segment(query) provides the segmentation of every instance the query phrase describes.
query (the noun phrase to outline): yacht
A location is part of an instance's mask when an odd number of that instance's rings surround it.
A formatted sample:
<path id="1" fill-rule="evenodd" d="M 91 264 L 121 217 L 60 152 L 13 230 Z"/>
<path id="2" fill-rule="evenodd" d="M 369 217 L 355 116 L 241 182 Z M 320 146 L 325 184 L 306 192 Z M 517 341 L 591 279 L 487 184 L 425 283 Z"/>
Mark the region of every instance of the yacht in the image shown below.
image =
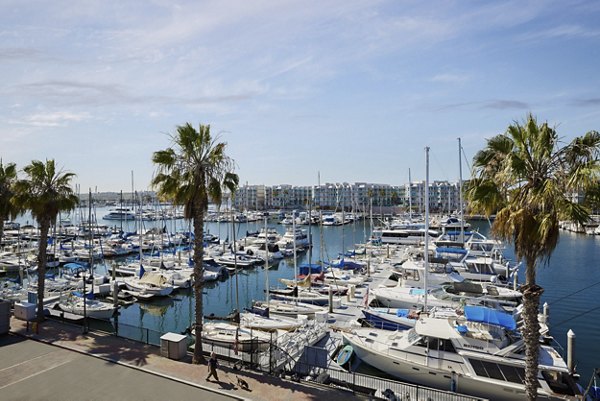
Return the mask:
<path id="1" fill-rule="evenodd" d="M 103 220 L 117 220 L 121 221 L 126 220 L 136 220 L 136 214 L 128 208 L 117 208 L 110 210 L 107 214 L 102 217 Z"/>
<path id="2" fill-rule="evenodd" d="M 379 241 L 383 244 L 406 245 L 415 245 L 423 243 L 426 239 L 431 241 L 439 236 L 438 232 L 430 229 L 427 233 L 423 225 L 419 224 L 413 224 L 405 226 L 401 228 L 376 228 L 373 232 L 373 238 Z"/>
<path id="3" fill-rule="evenodd" d="M 425 296 L 427 293 L 427 308 L 435 307 L 456 308 L 466 304 L 475 305 L 487 305 L 510 310 L 518 306 L 522 297 L 520 292 L 491 284 L 479 285 L 475 283 L 464 282 L 444 285 L 437 288 L 426 290 L 421 288 L 397 286 L 393 287 L 382 287 L 376 288 L 370 291 L 382 306 L 394 308 L 421 309 L 425 304 Z"/>
<path id="4" fill-rule="evenodd" d="M 280 249 L 293 249 L 295 244 L 296 249 L 304 249 L 310 247 L 310 240 L 305 230 L 297 228 L 295 230 L 291 229 L 286 230 L 286 232 L 279 241 L 276 242 Z"/>
<path id="5" fill-rule="evenodd" d="M 490 308 L 465 306 L 464 316 L 443 318 L 423 316 L 416 322 L 414 328 L 404 331 L 391 331 L 369 328 L 357 328 L 350 332 L 342 332 L 344 343 L 350 345 L 361 360 L 395 377 L 420 385 L 442 389 L 449 389 L 454 379 L 456 392 L 499 401 L 513 401 L 525 399 L 525 343 L 516 328 L 515 319 L 510 315 Z M 553 400 L 581 400 L 581 391 L 573 379 L 565 362 L 556 350 L 549 345 L 541 344 L 539 353 L 538 398 Z"/>

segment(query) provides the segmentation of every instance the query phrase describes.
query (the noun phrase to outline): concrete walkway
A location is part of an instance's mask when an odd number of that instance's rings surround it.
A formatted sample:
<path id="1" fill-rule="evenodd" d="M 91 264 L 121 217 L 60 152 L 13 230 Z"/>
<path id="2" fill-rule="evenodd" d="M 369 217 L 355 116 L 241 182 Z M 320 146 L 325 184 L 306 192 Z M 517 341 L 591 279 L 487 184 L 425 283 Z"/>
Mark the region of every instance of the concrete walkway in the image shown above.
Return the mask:
<path id="1" fill-rule="evenodd" d="M 37 334 L 23 321 L 11 318 L 11 334 L 0 337 L 0 399 L 21 400 L 145 400 L 188 399 L 192 397 L 203 400 L 301 401 L 308 400 L 349 401 L 364 399 L 349 392 L 299 383 L 247 370 L 233 371 L 224 365 L 219 368 L 220 382 L 206 381 L 207 366 L 193 365 L 189 355 L 179 362 L 160 356 L 160 348 L 101 333 L 81 334 L 81 327 L 48 320 L 40 326 Z M 238 387 L 236 375 L 246 381 L 250 387 L 247 391 Z"/>

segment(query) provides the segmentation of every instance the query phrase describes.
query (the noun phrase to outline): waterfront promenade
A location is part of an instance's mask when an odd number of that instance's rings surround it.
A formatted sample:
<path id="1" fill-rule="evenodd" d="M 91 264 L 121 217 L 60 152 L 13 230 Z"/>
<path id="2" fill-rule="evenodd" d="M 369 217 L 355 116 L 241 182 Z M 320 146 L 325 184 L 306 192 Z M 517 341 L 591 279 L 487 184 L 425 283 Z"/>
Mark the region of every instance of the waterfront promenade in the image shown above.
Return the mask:
<path id="1" fill-rule="evenodd" d="M 280 400 L 295 401 L 326 399 L 330 401 L 349 401 L 363 399 L 349 392 L 295 382 L 247 370 L 235 371 L 223 365 L 219 368 L 220 383 L 206 381 L 207 365 L 192 365 L 189 353 L 183 360 L 177 361 L 160 356 L 160 348 L 93 331 L 82 335 L 81 327 L 48 320 L 41 325 L 37 334 L 23 321 L 11 318 L 11 333 L 0 337 L 0 400 L 98 400 L 102 401 L 137 400 L 161 400 L 195 399 L 211 401 L 231 400 L 270 401 Z M 241 389 L 237 383 L 236 375 L 248 382 L 249 390 Z"/>

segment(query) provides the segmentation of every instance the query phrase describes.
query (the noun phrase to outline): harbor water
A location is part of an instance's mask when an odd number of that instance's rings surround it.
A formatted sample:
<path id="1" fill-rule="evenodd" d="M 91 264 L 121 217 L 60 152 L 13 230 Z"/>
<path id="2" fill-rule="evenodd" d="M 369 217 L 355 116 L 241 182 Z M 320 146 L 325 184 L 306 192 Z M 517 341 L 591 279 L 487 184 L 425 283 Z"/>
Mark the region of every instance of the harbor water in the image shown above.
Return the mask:
<path id="1" fill-rule="evenodd" d="M 562 231 L 559 243 L 548 264 L 540 265 L 537 271 L 537 282 L 545 289 L 541 301 L 548 304 L 550 312 L 550 332 L 562 349 L 558 349 L 566 360 L 567 331 L 572 330 L 576 336 L 576 351 L 577 370 L 582 377 L 581 384 L 585 387 L 595 368 L 600 366 L 600 343 L 595 332 L 600 320 L 600 236 L 591 236 Z M 220 281 L 206 283 L 203 294 L 205 315 L 225 316 L 234 309 L 242 310 L 250 306 L 253 300 L 264 300 L 267 286 L 281 286 L 279 278 L 292 278 L 295 272 L 293 257 L 279 261 L 267 269 L 263 266 L 242 270 L 239 274 Z M 121 308 L 118 320 L 120 334 L 124 330 L 132 331 L 126 336 L 144 338 L 151 332 L 159 336 L 167 332 L 184 332 L 194 319 L 193 290 L 179 290 L 170 297 L 148 302 L 137 302 Z M 312 252 L 299 253 L 296 262 L 298 266 L 305 263 L 334 259 L 345 250 L 351 249 L 370 235 L 370 222 L 362 220 L 345 226 L 310 226 L 313 245 Z M 205 230 L 225 240 L 234 237 L 230 223 L 209 223 L 205 225 Z M 165 227 L 168 231 L 189 230 L 189 224 L 181 220 L 162 222 L 143 222 L 144 228 Z M 264 226 L 264 221 L 235 224 L 235 239 L 243 238 L 247 232 L 257 231 Z M 118 227 L 122 224 L 125 231 L 134 229 L 134 222 L 110 222 L 101 220 L 107 209 L 97 209 L 98 223 Z M 110 275 L 111 266 L 122 261 L 112 259 L 95 263 L 96 273 Z M 487 235 L 489 231 L 489 223 L 481 221 L 472 222 L 474 228 Z M 268 226 L 275 228 L 282 234 L 286 227 L 271 219 Z M 514 261 L 514 251 L 507 245 L 505 255 Z M 520 282 L 524 282 L 524 266 L 520 271 Z M 20 218 L 18 222 L 26 223 L 27 218 Z M 301 226 L 305 230 L 309 231 L 309 226 Z"/>

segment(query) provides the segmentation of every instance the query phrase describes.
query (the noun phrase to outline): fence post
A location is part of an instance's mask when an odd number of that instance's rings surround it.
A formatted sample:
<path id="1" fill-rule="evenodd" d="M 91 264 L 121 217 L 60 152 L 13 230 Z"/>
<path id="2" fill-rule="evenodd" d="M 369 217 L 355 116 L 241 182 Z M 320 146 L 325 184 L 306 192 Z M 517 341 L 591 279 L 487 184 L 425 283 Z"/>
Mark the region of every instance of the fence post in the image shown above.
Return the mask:
<path id="1" fill-rule="evenodd" d="M 269 373 L 271 376 L 272 372 L 272 366 L 273 354 L 272 356 L 273 350 L 273 334 L 271 331 L 270 335 L 269 354 Z M 268 255 L 267 256 L 268 258 Z"/>

